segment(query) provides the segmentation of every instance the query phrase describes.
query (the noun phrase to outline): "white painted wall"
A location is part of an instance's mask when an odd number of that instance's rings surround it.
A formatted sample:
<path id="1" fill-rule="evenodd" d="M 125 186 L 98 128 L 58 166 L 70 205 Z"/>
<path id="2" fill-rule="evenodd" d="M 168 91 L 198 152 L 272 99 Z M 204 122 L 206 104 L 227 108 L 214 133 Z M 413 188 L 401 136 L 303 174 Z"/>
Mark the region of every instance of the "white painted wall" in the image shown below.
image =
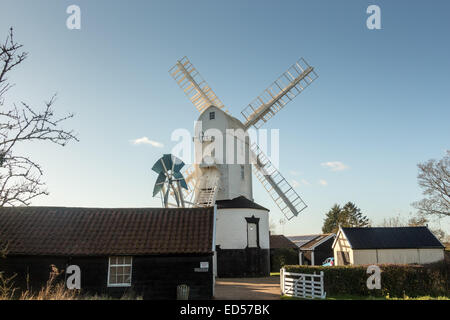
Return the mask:
<path id="1" fill-rule="evenodd" d="M 245 249 L 247 245 L 247 222 L 245 218 L 254 217 L 259 219 L 259 244 L 261 249 L 270 249 L 269 226 L 269 215 L 267 210 L 240 208 L 238 209 L 217 209 L 216 232 L 216 245 L 220 245 L 221 249 Z"/>
<path id="2" fill-rule="evenodd" d="M 371 264 L 411 264 L 415 263 L 420 264 L 425 264 L 440 261 L 444 259 L 444 249 L 422 249 L 418 248 L 416 249 L 382 249 L 360 250 L 353 250 L 354 260 L 354 265 Z"/>
<path id="3" fill-rule="evenodd" d="M 217 200 L 226 200 L 235 198 L 240 196 L 244 196 L 253 201 L 252 188 L 252 169 L 247 158 L 247 164 L 244 164 L 244 179 L 241 178 L 241 165 L 236 163 L 232 164 L 226 164 L 226 148 L 227 140 L 234 143 L 234 151 L 235 155 L 243 152 L 242 148 L 238 148 L 235 137 L 226 134 L 226 129 L 243 129 L 243 124 L 237 119 L 227 114 L 217 107 L 211 106 L 201 114 L 198 120 L 201 124 L 203 132 L 208 135 L 208 129 L 216 129 L 221 132 L 223 139 L 223 159 L 219 160 L 220 153 L 216 150 L 215 153 L 216 157 L 217 167 L 220 172 L 220 182 L 217 196 Z M 215 119 L 210 120 L 210 112 L 215 112 Z M 204 148 L 213 142 L 204 142 L 201 147 Z"/>
<path id="4" fill-rule="evenodd" d="M 335 245 L 333 249 L 335 265 L 343 265 L 338 262 L 340 262 L 338 258 L 338 252 L 341 251 L 348 252 L 350 261 L 350 264 L 354 264 L 354 259 L 353 252 L 347 240 L 342 232 L 338 232 L 337 237 L 335 240 Z"/>

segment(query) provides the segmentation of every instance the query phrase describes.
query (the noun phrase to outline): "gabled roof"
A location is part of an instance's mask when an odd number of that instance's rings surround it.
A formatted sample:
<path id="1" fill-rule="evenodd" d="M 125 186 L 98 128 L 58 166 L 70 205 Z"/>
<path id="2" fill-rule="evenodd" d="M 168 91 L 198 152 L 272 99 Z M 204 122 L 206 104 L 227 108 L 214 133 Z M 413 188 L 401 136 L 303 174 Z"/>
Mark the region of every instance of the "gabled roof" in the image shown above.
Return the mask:
<path id="1" fill-rule="evenodd" d="M 347 239 L 352 249 L 395 249 L 418 248 L 443 248 L 442 244 L 432 233 L 427 227 L 377 227 L 375 228 L 342 228 L 340 229 Z"/>
<path id="2" fill-rule="evenodd" d="M 329 233 L 331 234 L 322 234 L 317 237 L 311 241 L 308 242 L 300 247 L 301 250 L 314 250 L 316 247 L 330 239 L 334 239 L 335 235 L 336 234 Z"/>
<path id="3" fill-rule="evenodd" d="M 241 196 L 230 200 L 217 200 L 216 203 L 218 209 L 243 208 L 247 208 L 263 210 L 269 211 L 268 209 L 250 200 L 243 196 Z"/>
<path id="4" fill-rule="evenodd" d="M 211 253 L 213 249 L 213 235 L 215 219 L 213 207 L 207 208 L 171 208 L 113 209 L 91 208 L 39 207 L 17 207 L 15 208 L 0 208 L 0 245 L 7 243 L 8 254 L 33 255 L 133 255 Z"/>
<path id="5" fill-rule="evenodd" d="M 297 245 L 291 241 L 283 235 L 270 235 L 270 249 L 289 248 L 298 249 Z"/>
<path id="6" fill-rule="evenodd" d="M 320 236 L 320 234 L 310 234 L 312 235 L 308 235 L 290 236 L 286 237 L 291 241 L 295 243 L 298 247 L 300 247 L 312 241 Z"/>

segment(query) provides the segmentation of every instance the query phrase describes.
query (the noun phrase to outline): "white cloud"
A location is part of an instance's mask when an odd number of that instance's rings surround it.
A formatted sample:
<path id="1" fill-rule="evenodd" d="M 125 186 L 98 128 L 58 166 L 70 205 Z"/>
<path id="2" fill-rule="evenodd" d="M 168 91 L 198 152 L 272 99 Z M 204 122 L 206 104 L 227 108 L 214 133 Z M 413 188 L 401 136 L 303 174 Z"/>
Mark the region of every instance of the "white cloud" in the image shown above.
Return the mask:
<path id="1" fill-rule="evenodd" d="M 301 182 L 305 185 L 310 185 L 310 184 L 306 179 L 302 179 Z"/>
<path id="2" fill-rule="evenodd" d="M 318 181 L 319 184 L 323 186 L 327 186 L 328 184 L 329 183 L 325 180 L 321 179 Z"/>
<path id="3" fill-rule="evenodd" d="M 293 180 L 291 182 L 291 186 L 294 188 L 296 188 L 303 185 L 310 185 L 310 184 L 307 180 L 303 179 L 299 180 L 301 181 Z"/>
<path id="4" fill-rule="evenodd" d="M 348 169 L 349 167 L 343 163 L 339 161 L 330 161 L 332 162 L 327 162 L 321 163 L 322 166 L 331 170 L 332 171 L 342 171 Z"/>
<path id="5" fill-rule="evenodd" d="M 151 140 L 147 137 L 143 137 L 132 140 L 131 141 L 132 144 L 137 145 L 146 144 L 150 145 L 154 147 L 161 148 L 164 146 L 162 143 L 155 141 Z"/>

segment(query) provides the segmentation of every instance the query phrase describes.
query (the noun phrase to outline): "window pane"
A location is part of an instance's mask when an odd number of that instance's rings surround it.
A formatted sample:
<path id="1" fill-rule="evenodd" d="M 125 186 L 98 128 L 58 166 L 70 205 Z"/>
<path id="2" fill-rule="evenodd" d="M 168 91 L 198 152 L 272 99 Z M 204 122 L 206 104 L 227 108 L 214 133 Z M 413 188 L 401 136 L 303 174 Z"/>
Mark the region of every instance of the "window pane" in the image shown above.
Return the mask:
<path id="1" fill-rule="evenodd" d="M 114 273 L 111 269 L 110 271 L 109 282 L 111 284 L 112 284 L 116 283 L 115 279 L 116 281 L 115 275 L 116 277 L 115 271 Z"/>
<path id="2" fill-rule="evenodd" d="M 114 256 L 109 258 L 109 276 L 108 283 L 112 285 L 131 284 L 132 264 L 132 257 L 128 256 Z"/>

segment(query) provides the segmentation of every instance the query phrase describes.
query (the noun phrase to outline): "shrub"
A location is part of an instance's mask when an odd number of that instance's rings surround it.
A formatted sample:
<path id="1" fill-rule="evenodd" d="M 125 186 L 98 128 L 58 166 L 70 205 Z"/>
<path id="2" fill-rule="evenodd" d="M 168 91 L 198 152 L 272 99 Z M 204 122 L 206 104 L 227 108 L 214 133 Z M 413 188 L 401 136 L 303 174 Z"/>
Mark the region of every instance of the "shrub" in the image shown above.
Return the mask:
<path id="1" fill-rule="evenodd" d="M 369 276 L 366 272 L 368 266 L 336 266 L 332 267 L 312 266 L 303 266 L 293 265 L 285 266 L 286 272 L 307 273 L 317 273 L 324 272 L 324 282 L 327 295 L 340 295 L 379 296 L 402 297 L 407 296 L 411 297 L 424 296 L 448 296 L 450 292 L 450 264 L 442 262 L 428 265 L 379 265 L 382 271 L 381 278 L 381 289 L 368 290 L 366 283 Z"/>
<path id="2" fill-rule="evenodd" d="M 21 294 L 20 300 L 73 300 L 77 299 L 78 291 L 74 290 L 69 290 L 65 287 L 65 283 L 62 281 L 57 281 L 61 273 L 55 265 L 51 265 L 52 271 L 51 271 L 49 279 L 44 287 L 42 287 L 40 291 L 36 293 L 34 293 L 28 290 Z"/>
<path id="3" fill-rule="evenodd" d="M 285 265 L 294 263 L 298 263 L 298 251 L 294 249 L 286 248 L 280 248 L 276 249 L 271 249 L 270 256 L 271 262 L 270 260 L 271 272 L 279 272 L 280 269 Z"/>
<path id="4" fill-rule="evenodd" d="M 61 277 L 62 273 L 56 266 L 51 265 L 51 270 L 49 278 L 46 284 L 37 292 L 33 292 L 30 290 L 22 291 L 18 297 L 16 294 L 16 289 L 14 286 L 13 280 L 16 275 L 8 278 L 4 276 L 3 272 L 0 272 L 0 300 L 12 300 L 16 299 L 25 300 L 119 300 L 106 295 L 92 295 L 86 294 L 82 295 L 80 290 L 71 290 L 67 289 L 65 283 Z M 138 296 L 135 292 L 129 290 L 123 294 L 120 300 L 143 300 L 142 296 Z"/>

